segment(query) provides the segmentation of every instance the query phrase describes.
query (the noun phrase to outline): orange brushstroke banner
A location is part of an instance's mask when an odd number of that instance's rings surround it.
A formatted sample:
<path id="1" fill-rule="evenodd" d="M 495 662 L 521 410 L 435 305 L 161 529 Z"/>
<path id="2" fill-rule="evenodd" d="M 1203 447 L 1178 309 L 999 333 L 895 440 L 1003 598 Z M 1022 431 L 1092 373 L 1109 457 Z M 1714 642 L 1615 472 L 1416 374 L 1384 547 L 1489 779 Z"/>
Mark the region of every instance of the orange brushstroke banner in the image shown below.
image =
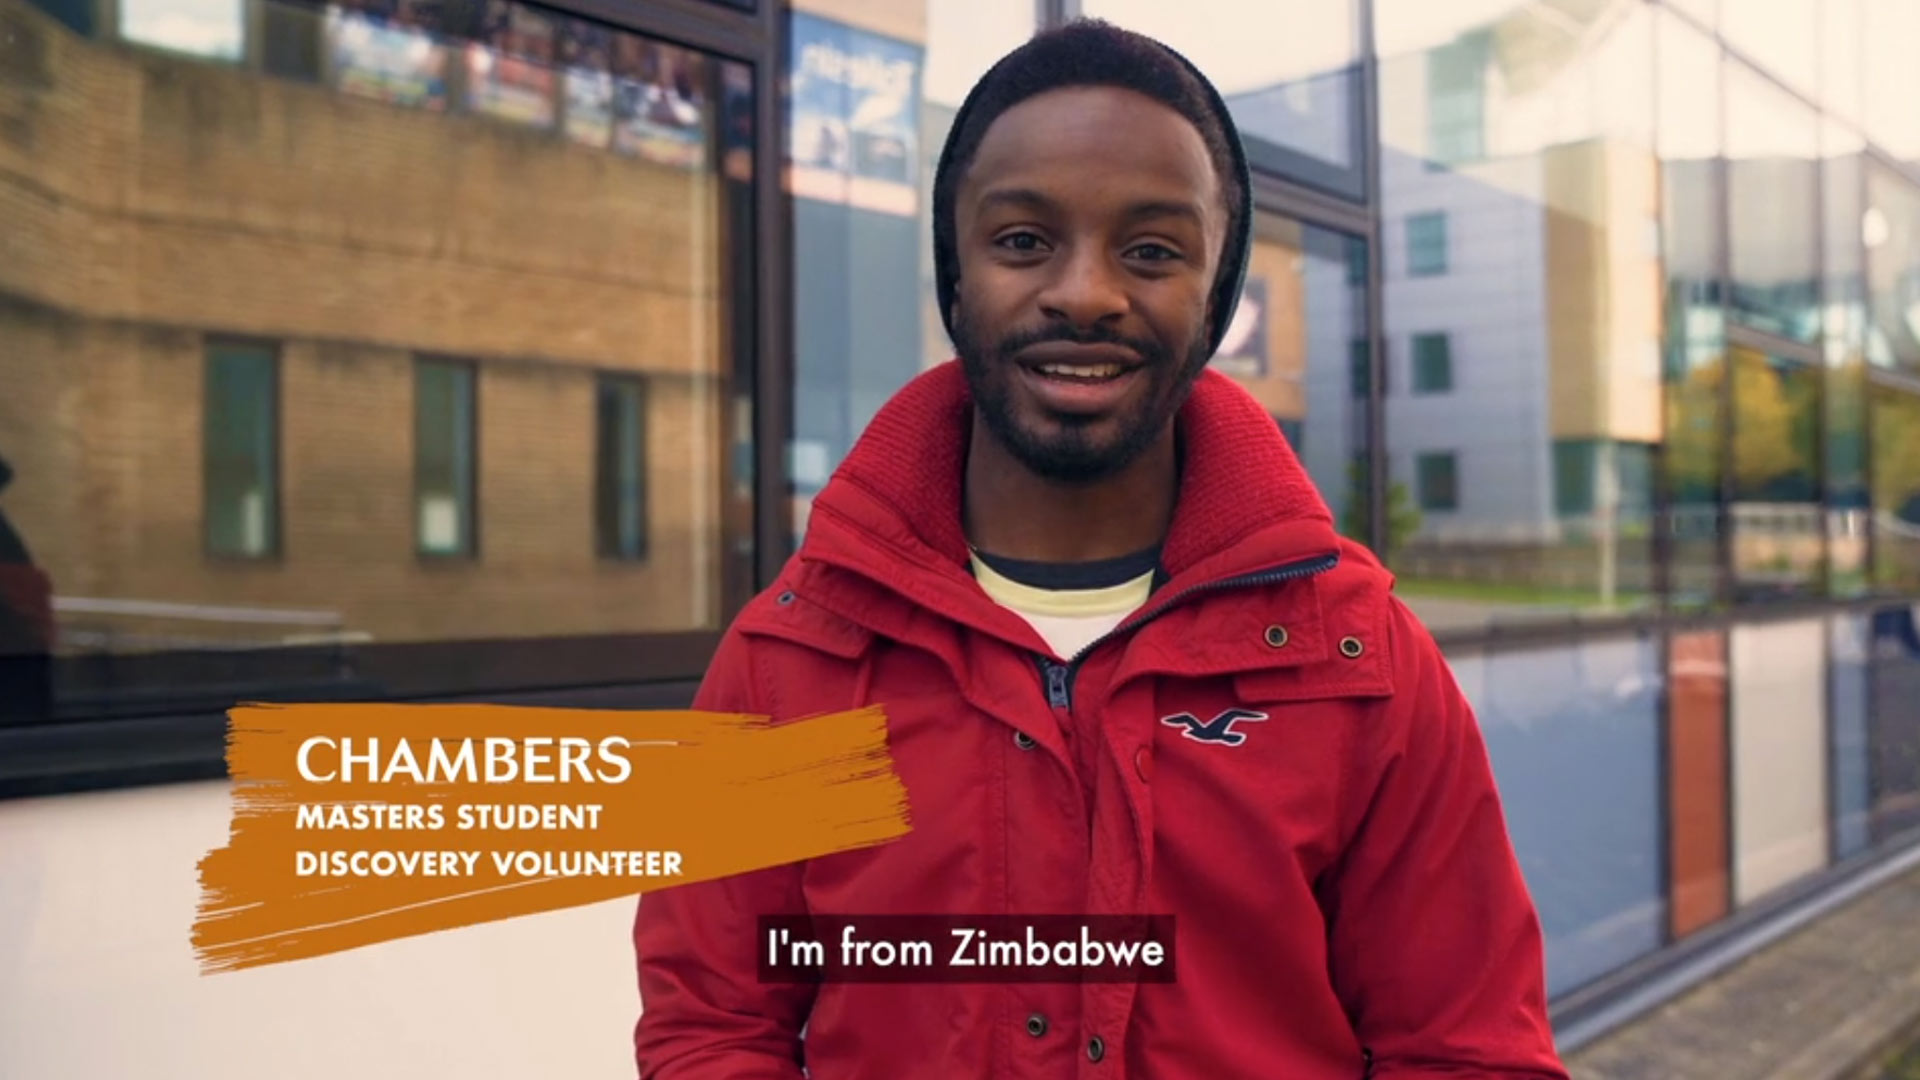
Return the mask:
<path id="1" fill-rule="evenodd" d="M 457 705 L 319 704 L 240 707 L 229 713 L 228 764 L 234 787 L 230 841 L 200 861 L 201 898 L 192 936 L 204 972 L 227 971 L 324 955 L 397 938 L 587 904 L 884 843 L 909 831 L 906 795 L 888 754 L 884 712 L 877 707 L 777 724 L 756 716 L 680 711 L 630 712 Z"/>

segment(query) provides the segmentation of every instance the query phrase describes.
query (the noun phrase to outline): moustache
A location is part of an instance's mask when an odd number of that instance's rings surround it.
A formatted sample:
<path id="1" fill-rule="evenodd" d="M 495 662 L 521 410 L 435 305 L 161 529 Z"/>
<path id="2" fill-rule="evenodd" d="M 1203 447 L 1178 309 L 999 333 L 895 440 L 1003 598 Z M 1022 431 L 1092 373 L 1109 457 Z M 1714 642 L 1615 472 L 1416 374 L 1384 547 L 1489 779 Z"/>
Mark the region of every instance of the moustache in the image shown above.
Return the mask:
<path id="1" fill-rule="evenodd" d="M 1154 341 L 1126 336 L 1107 328 L 1082 329 L 1065 325 L 1055 325 L 1010 333 L 999 341 L 995 350 L 1001 359 L 1010 360 L 1020 352 L 1036 345 L 1059 342 L 1080 345 L 1107 345 L 1125 347 L 1149 363 L 1168 359 L 1169 351 Z"/>

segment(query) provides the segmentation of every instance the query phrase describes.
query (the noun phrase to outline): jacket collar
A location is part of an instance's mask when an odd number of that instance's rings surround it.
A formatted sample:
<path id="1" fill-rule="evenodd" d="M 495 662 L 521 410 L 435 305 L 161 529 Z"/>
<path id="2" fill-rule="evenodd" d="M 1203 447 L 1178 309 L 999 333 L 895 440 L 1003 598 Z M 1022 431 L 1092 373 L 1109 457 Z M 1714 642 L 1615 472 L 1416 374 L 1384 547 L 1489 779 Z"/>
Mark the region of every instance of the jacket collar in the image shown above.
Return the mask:
<path id="1" fill-rule="evenodd" d="M 796 557 L 800 565 L 833 565 L 867 577 L 921 605 L 954 615 L 984 598 L 968 569 L 968 548 L 962 529 L 962 479 L 974 408 L 960 361 L 950 360 L 916 377 L 883 406 L 812 506 L 807 535 Z M 1181 490 L 1161 556 L 1171 590 L 1338 552 L 1342 547 L 1327 507 L 1271 417 L 1245 389 L 1210 368 L 1198 380 L 1176 420 L 1184 449 Z"/>

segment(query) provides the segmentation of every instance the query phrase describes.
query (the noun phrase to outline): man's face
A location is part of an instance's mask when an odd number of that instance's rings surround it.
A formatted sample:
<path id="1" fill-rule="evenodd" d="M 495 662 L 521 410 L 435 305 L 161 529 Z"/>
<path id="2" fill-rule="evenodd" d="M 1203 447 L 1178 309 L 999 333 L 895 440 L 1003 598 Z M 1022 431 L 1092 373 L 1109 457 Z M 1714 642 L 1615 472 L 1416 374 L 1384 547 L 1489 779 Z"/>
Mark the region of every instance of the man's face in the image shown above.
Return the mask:
<path id="1" fill-rule="evenodd" d="M 1217 177 L 1200 134 L 1177 112 L 1143 95 L 1114 87 L 1078 87 L 1040 94 L 1003 113 L 989 128 L 957 192 L 955 234 L 960 271 L 954 313 L 956 343 L 979 411 L 992 434 L 1028 469 L 1050 479 L 1081 484 L 1110 476 L 1135 459 L 1167 429 L 1208 359 L 1208 306 L 1227 227 Z"/>

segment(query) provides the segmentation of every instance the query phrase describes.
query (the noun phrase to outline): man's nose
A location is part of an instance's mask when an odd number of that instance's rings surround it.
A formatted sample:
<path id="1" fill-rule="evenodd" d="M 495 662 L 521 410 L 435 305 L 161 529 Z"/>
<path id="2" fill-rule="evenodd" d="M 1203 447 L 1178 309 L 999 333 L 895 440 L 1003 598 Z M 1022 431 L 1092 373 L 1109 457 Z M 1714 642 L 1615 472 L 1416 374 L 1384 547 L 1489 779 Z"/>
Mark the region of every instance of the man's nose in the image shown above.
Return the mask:
<path id="1" fill-rule="evenodd" d="M 1048 318 L 1064 320 L 1077 326 L 1088 327 L 1116 321 L 1126 313 L 1130 305 L 1121 270 L 1099 245 L 1076 245 L 1054 261 L 1056 271 L 1038 300 Z"/>

